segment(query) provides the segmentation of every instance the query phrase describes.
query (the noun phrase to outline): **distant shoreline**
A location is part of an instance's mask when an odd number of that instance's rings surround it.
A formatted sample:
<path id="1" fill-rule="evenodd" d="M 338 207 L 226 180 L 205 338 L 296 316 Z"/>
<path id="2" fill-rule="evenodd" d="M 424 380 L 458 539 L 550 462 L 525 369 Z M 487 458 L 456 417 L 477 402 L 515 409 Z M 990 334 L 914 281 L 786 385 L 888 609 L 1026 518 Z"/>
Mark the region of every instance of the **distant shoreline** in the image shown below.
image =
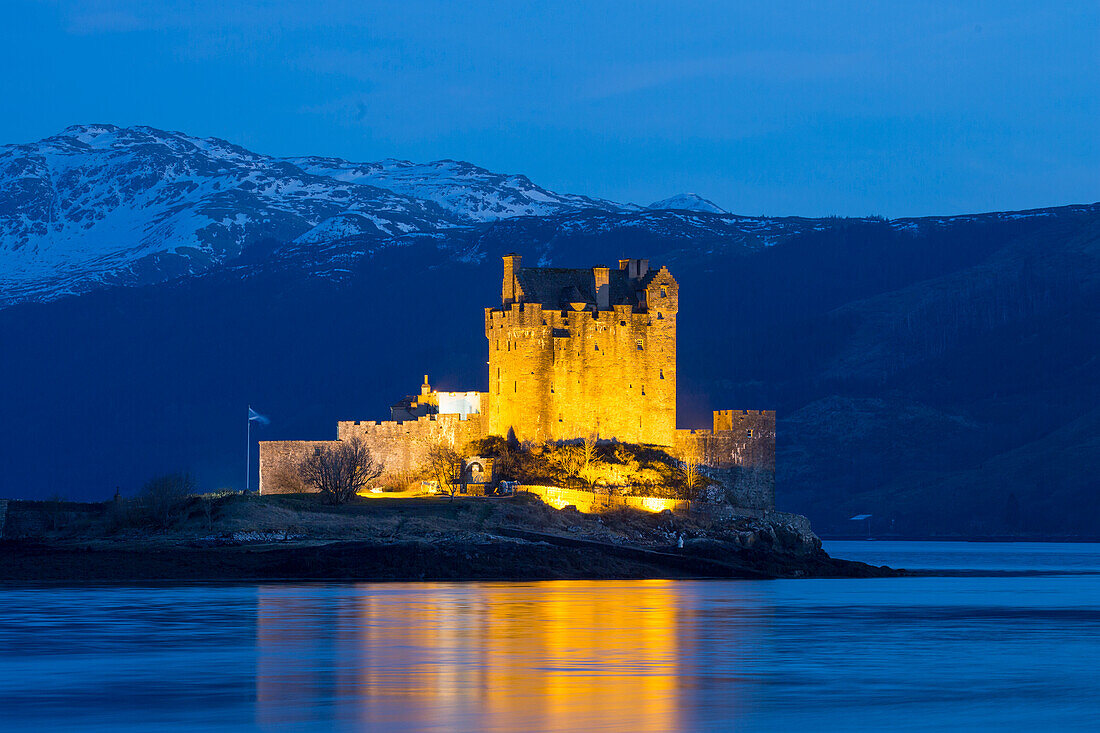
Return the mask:
<path id="1" fill-rule="evenodd" d="M 949 542 L 972 543 L 1040 543 L 1091 544 L 1100 543 L 1100 535 L 1094 536 L 1065 536 L 1051 535 L 1029 536 L 952 536 L 948 537 L 940 536 L 903 536 L 875 537 L 840 535 L 827 535 L 818 535 L 822 541 L 902 542 Z"/>

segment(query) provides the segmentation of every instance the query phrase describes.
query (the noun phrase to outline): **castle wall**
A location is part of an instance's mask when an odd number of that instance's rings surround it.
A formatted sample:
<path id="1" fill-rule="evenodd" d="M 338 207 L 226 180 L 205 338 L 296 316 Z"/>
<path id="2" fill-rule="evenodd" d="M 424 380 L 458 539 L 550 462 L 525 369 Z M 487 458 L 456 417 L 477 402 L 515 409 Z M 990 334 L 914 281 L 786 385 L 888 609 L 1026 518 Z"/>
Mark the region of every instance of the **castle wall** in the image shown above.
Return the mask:
<path id="1" fill-rule="evenodd" d="M 544 503 L 559 509 L 570 505 L 585 513 L 601 512 L 622 508 L 632 508 L 652 512 L 668 510 L 677 513 L 689 511 L 692 505 L 690 501 L 658 497 L 610 495 L 590 491 L 552 486 L 528 485 L 519 485 L 516 490 L 538 496 Z"/>
<path id="2" fill-rule="evenodd" d="M 776 416 L 774 411 L 750 411 L 725 410 L 714 412 L 715 430 L 676 430 L 674 452 L 681 460 L 693 455 L 702 467 L 701 472 L 716 482 L 715 491 L 723 493 L 725 502 L 738 506 L 770 510 L 775 508 L 775 450 Z"/>
<path id="3" fill-rule="evenodd" d="M 486 309 L 486 334 L 489 344 L 488 432 L 506 437 L 513 430 L 518 440 L 558 440 L 579 437 L 595 431 L 600 437 L 628 442 L 671 445 L 674 438 L 676 414 L 676 344 L 677 284 L 664 267 L 645 287 L 646 309 L 636 313 L 630 305 L 613 305 L 610 310 L 545 310 L 540 303 L 513 303 L 506 309 Z"/>
<path id="4" fill-rule="evenodd" d="M 483 416 L 474 414 L 468 415 L 464 420 L 457 413 L 422 416 L 414 421 L 397 422 L 389 421 L 339 421 L 337 428 L 338 440 L 349 440 L 354 437 L 360 437 L 375 458 L 384 461 L 386 474 L 393 474 L 417 470 L 423 467 L 428 450 L 435 444 L 442 444 L 462 452 L 469 441 L 485 438 Z"/>
<path id="5" fill-rule="evenodd" d="M 331 440 L 312 441 L 259 441 L 259 491 L 261 495 L 311 492 L 309 487 L 305 486 L 298 475 L 298 467 L 303 459 L 311 452 L 318 448 L 337 445 L 337 441 Z"/>
<path id="6" fill-rule="evenodd" d="M 338 445 L 339 441 L 346 441 L 358 436 L 376 459 L 383 461 L 385 476 L 418 470 L 423 467 L 428 450 L 435 444 L 443 444 L 462 452 L 469 441 L 485 437 L 481 415 L 469 415 L 465 420 L 456 414 L 423 416 L 414 421 L 340 421 L 337 425 L 337 440 L 319 441 L 260 441 L 260 494 L 312 492 L 311 488 L 301 482 L 297 470 L 303 458 L 316 448 Z"/>

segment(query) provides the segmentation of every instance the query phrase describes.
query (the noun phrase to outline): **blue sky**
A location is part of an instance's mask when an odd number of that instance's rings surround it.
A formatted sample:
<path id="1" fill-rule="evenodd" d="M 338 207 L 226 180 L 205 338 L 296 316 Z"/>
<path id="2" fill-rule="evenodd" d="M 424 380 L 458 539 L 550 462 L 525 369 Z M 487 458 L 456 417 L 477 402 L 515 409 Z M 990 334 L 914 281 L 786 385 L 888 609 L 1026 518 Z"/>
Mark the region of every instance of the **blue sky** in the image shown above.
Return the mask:
<path id="1" fill-rule="evenodd" d="M 327 2 L 135 1 L 33 2 L 5 0 L 0 11 L 0 142 L 27 142 L 79 122 L 142 124 L 227 139 L 273 155 L 324 154 L 355 160 L 458 158 L 504 172 L 522 172 L 548 188 L 644 204 L 683 191 L 694 191 L 737 213 L 779 215 L 914 215 L 1025 208 L 1100 200 L 1100 2 L 710 2 Z"/>

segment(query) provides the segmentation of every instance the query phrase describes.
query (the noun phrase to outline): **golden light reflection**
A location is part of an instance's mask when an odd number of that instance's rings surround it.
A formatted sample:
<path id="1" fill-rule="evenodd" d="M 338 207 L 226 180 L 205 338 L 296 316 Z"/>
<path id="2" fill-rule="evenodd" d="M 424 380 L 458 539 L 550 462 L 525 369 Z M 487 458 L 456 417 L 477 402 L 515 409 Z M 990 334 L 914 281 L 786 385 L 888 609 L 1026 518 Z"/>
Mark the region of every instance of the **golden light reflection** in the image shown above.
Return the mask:
<path id="1" fill-rule="evenodd" d="M 675 581 L 586 582 L 565 581 L 527 584 L 447 584 L 347 586 L 338 604 L 326 603 L 327 617 L 299 624 L 302 600 L 283 586 L 260 590 L 258 633 L 260 653 L 257 675 L 258 723 L 266 726 L 297 722 L 294 716 L 319 694 L 333 698 L 332 716 L 341 722 L 372 729 L 395 724 L 415 729 L 578 730 L 601 728 L 637 731 L 666 731 L 681 728 L 677 705 L 685 638 Z"/>

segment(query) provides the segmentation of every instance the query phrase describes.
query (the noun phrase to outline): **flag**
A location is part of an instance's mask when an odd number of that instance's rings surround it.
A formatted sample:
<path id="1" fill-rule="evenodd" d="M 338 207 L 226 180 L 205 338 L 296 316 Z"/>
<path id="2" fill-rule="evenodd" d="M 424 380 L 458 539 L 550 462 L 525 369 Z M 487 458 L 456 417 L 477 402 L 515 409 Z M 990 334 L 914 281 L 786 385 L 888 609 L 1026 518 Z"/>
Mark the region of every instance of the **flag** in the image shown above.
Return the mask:
<path id="1" fill-rule="evenodd" d="M 261 425 L 268 425 L 271 421 L 266 417 L 249 407 L 248 410 L 248 422 L 256 422 Z"/>

